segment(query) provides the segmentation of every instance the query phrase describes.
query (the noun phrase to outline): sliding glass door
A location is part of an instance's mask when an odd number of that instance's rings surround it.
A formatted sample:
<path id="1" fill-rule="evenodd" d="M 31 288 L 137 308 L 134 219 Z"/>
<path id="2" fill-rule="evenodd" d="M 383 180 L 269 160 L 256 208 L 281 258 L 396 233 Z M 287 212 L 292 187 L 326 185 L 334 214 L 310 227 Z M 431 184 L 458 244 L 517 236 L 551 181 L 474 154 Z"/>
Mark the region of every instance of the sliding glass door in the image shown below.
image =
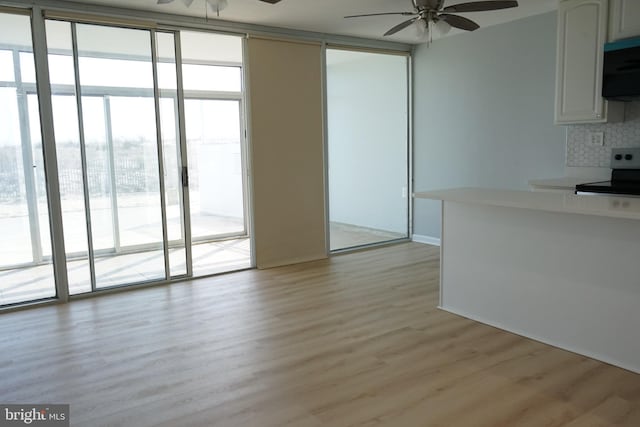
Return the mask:
<path id="1" fill-rule="evenodd" d="M 156 118 L 161 114 L 159 99 L 156 95 L 158 70 L 154 66 L 153 44 L 157 43 L 156 34 L 151 31 L 47 20 L 47 36 L 56 43 L 49 46 L 54 116 L 59 164 L 59 179 L 63 204 L 63 220 L 69 275 L 71 294 L 122 285 L 166 279 L 186 273 L 186 258 L 174 261 L 182 267 L 172 271 L 168 248 L 168 226 L 165 188 L 164 151 L 172 152 L 170 168 L 174 176 L 178 174 L 176 162 L 177 140 L 174 129 L 166 145 Z M 185 254 L 185 239 L 179 238 L 172 241 L 173 248 Z M 169 111 L 172 118 L 177 114 Z"/>
<path id="2" fill-rule="evenodd" d="M 89 196 L 88 200 L 93 250 L 96 255 L 95 268 L 96 288 L 167 278 L 163 253 L 164 232 L 160 174 L 164 172 L 160 166 L 154 90 L 154 72 L 152 64 L 152 36 L 149 31 L 82 24 L 75 24 L 79 84 L 78 91 L 83 94 L 82 103 L 83 128 Z M 92 131 L 92 138 L 86 138 L 89 121 L 97 124 Z M 102 93 L 95 88 L 105 88 Z M 106 46 L 102 40 L 110 40 Z M 119 92 L 107 88 L 119 88 Z"/>
<path id="3" fill-rule="evenodd" d="M 48 20 L 47 29 L 59 52 L 68 52 L 66 60 L 50 46 L 50 62 L 67 63 L 67 73 L 74 72 L 70 78 L 60 68 L 51 74 L 61 79 L 55 97 L 73 99 L 77 105 L 75 138 L 67 138 L 76 175 L 82 178 L 82 191 L 75 191 L 73 206 L 83 209 L 88 244 L 75 253 L 68 252 L 69 268 L 77 268 L 86 258 L 91 289 L 87 289 L 85 273 L 74 289 L 80 292 L 108 287 L 186 276 L 200 276 L 250 266 L 245 209 L 244 154 L 242 147 L 241 68 L 241 47 L 240 38 L 182 31 L 182 42 L 175 33 Z M 215 50 L 202 47 L 221 45 L 228 59 L 219 66 L 210 57 Z M 175 57 L 178 42 L 183 54 L 180 62 Z M 64 116 L 59 127 L 68 127 L 70 118 Z M 72 172 L 61 167 L 61 174 Z"/>
<path id="4" fill-rule="evenodd" d="M 338 250 L 408 238 L 409 234 L 409 144 L 408 57 L 404 55 L 333 49 L 326 50 L 327 83 L 329 212 L 331 250 Z"/>
<path id="5" fill-rule="evenodd" d="M 46 39 L 48 82 L 37 76 L 31 39 L 31 18 L 18 12 L 0 14 L 0 158 L 0 229 L 5 239 L 0 252 L 0 306 L 57 296 L 52 263 L 57 257 L 66 272 L 59 285 L 73 295 L 114 287 L 200 276 L 251 267 L 245 196 L 245 156 L 242 108 L 242 37 L 188 31 L 144 29 L 76 22 L 59 18 L 43 20 Z M 53 180 L 60 207 L 51 222 L 63 228 L 64 251 L 52 251 L 47 182 Z M 51 173 L 46 176 L 40 112 L 53 122 L 53 137 L 47 139 L 57 157 Z M 50 110 L 38 103 L 38 82 L 51 88 Z"/>

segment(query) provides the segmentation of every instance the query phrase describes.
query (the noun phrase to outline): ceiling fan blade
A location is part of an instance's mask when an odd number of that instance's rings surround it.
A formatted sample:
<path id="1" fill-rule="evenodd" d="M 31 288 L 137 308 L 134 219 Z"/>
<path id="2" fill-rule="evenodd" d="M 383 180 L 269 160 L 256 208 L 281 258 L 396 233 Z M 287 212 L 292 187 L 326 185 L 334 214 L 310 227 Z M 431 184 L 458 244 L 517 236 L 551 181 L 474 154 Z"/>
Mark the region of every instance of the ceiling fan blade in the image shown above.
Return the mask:
<path id="1" fill-rule="evenodd" d="M 409 26 L 419 19 L 419 17 L 414 17 L 395 26 L 386 32 L 384 35 L 385 36 L 393 35 L 394 34 Z"/>
<path id="2" fill-rule="evenodd" d="M 470 12 L 487 11 L 511 8 L 519 6 L 517 1 L 510 1 L 494 0 L 492 1 L 483 1 L 464 3 L 448 6 L 443 9 L 442 12 L 449 13 L 459 13 Z"/>
<path id="3" fill-rule="evenodd" d="M 447 14 L 438 14 L 438 19 L 442 20 L 454 27 L 468 31 L 474 31 L 480 27 L 478 24 L 471 20 L 460 16 Z"/>
<path id="4" fill-rule="evenodd" d="M 172 2 L 175 0 L 157 0 L 157 4 L 167 4 Z"/>
<path id="5" fill-rule="evenodd" d="M 416 14 L 412 12 L 390 12 L 388 13 L 378 13 L 366 14 L 354 15 L 344 16 L 344 18 L 350 18 L 363 17 L 372 16 L 391 15 L 395 15 L 412 16 Z"/>
<path id="6" fill-rule="evenodd" d="M 272 4 L 275 4 L 281 1 L 282 0 L 260 0 L 260 1 Z"/>

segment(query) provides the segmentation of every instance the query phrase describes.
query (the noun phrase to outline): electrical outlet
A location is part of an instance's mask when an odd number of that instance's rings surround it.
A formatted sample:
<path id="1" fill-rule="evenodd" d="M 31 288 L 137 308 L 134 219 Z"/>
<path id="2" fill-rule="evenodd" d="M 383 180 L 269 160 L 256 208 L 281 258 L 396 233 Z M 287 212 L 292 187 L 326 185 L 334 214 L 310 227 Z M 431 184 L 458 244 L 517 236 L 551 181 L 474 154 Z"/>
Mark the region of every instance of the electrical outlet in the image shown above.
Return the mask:
<path id="1" fill-rule="evenodd" d="M 640 169 L 640 147 L 634 147 L 632 148 L 613 148 L 611 151 L 611 169 Z"/>
<path id="2" fill-rule="evenodd" d="M 597 147 L 604 147 L 604 132 L 588 132 L 587 137 L 587 145 Z"/>

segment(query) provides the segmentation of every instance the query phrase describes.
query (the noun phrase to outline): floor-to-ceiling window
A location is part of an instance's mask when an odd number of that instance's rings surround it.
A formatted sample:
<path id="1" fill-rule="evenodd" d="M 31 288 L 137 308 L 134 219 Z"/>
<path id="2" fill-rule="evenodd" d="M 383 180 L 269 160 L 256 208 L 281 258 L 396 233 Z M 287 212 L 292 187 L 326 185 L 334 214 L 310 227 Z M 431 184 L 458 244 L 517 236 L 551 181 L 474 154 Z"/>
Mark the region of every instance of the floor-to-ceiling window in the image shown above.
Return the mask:
<path id="1" fill-rule="evenodd" d="M 59 223 L 63 224 L 67 280 L 66 287 L 72 295 L 118 286 L 212 274 L 252 266 L 246 214 L 245 157 L 242 106 L 242 37 L 201 32 L 132 28 L 54 18 L 45 20 L 51 104 L 50 116 L 53 122 L 61 212 Z M 0 123 L 5 131 L 0 137 L 0 227 L 13 246 L 0 260 L 0 305 L 55 296 L 40 123 L 36 73 L 31 44 L 31 23 L 28 15 L 0 14 Z"/>
<path id="2" fill-rule="evenodd" d="M 326 49 L 329 204 L 330 250 L 339 250 L 407 238 L 409 234 L 409 147 L 408 56 L 399 54 L 376 53 L 337 49 Z"/>

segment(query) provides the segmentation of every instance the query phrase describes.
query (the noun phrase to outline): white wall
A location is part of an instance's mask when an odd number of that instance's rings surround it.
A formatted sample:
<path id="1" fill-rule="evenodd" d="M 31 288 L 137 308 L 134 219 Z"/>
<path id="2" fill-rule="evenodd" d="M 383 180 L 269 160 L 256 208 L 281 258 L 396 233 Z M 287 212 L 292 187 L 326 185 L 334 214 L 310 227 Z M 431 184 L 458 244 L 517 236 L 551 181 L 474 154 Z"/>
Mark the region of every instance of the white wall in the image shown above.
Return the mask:
<path id="1" fill-rule="evenodd" d="M 334 50 L 327 50 L 328 149 L 329 155 L 329 205 L 331 221 L 401 233 L 407 233 L 407 116 L 408 112 L 406 58 L 401 56 Z"/>
<path id="2" fill-rule="evenodd" d="M 564 176 L 566 129 L 553 124 L 556 38 L 556 13 L 552 12 L 512 22 L 438 40 L 429 46 L 425 44 L 418 47 L 414 56 L 414 191 L 467 186 L 526 189 L 529 179 Z M 416 199 L 414 207 L 414 234 L 440 238 L 440 215 L 439 202 Z"/>

